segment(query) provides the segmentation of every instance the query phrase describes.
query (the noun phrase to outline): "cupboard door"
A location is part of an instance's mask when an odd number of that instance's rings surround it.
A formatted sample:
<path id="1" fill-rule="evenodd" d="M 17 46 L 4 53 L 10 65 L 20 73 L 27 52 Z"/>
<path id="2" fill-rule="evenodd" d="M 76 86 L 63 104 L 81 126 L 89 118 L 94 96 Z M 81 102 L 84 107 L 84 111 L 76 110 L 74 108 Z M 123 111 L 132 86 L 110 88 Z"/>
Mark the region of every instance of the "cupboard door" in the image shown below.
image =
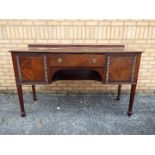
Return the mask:
<path id="1" fill-rule="evenodd" d="M 133 82 L 134 74 L 135 63 L 136 59 L 135 58 L 137 57 L 133 56 L 108 56 L 108 60 L 107 60 L 109 64 L 107 65 L 109 65 L 107 69 L 108 69 L 107 81 L 110 82 Z"/>
<path id="2" fill-rule="evenodd" d="M 47 71 L 46 56 L 29 56 L 23 55 L 25 56 L 17 56 L 17 63 L 18 71 L 19 81 L 22 82 L 48 82 L 47 77 L 48 77 L 47 75 Z"/>

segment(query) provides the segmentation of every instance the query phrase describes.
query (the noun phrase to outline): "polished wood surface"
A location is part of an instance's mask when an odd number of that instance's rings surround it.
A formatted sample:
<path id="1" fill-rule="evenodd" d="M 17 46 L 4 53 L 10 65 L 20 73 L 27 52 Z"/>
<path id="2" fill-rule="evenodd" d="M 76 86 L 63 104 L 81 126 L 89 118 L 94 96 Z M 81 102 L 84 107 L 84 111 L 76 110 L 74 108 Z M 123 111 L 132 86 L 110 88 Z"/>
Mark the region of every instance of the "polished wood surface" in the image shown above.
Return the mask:
<path id="1" fill-rule="evenodd" d="M 84 47 L 89 48 L 87 47 L 102 48 L 120 48 L 124 49 L 125 46 L 123 45 L 118 44 L 120 45 L 117 44 L 96 44 L 98 45 L 94 44 L 41 44 L 37 43 L 39 44 L 28 44 L 28 47 L 31 48 L 51 48 L 55 47 L 53 48 L 57 47 L 60 48 L 60 47 L 64 48 L 69 47 L 76 47 L 74 48 Z"/>
<path id="2" fill-rule="evenodd" d="M 20 105 L 21 112 L 21 116 L 23 117 L 27 116 L 26 115 L 24 104 L 23 96 L 22 85 L 17 85 L 17 91 Z"/>
<path id="3" fill-rule="evenodd" d="M 21 115 L 25 116 L 24 104 L 23 97 L 22 89 L 22 85 L 32 85 L 33 100 L 36 100 L 36 95 L 35 84 L 49 84 L 57 80 L 93 80 L 102 81 L 103 84 L 118 84 L 118 91 L 117 100 L 121 99 L 120 98 L 121 92 L 121 84 L 132 84 L 130 99 L 129 104 L 128 115 L 131 115 L 132 111 L 138 76 L 141 54 L 143 52 L 137 51 L 125 51 L 123 45 L 67 45 L 45 44 L 29 44 L 28 49 L 20 50 L 11 50 L 17 88 L 21 110 Z"/>
<path id="4" fill-rule="evenodd" d="M 117 100 L 120 100 L 121 90 L 121 85 L 119 83 L 118 88 Z"/>
<path id="5" fill-rule="evenodd" d="M 25 53 L 43 53 L 41 52 L 48 53 L 58 54 L 59 53 L 68 54 L 72 53 L 73 54 L 95 54 L 93 53 L 97 54 L 108 53 L 110 52 L 111 53 L 117 53 L 119 52 L 120 54 L 125 52 L 126 53 L 130 54 L 131 53 L 138 53 L 143 51 L 123 51 L 121 47 L 121 49 L 117 48 L 91 48 L 87 47 L 89 48 L 84 47 L 76 48 L 64 48 L 60 47 L 62 48 L 28 48 L 30 49 L 25 48 L 17 49 L 9 51 L 10 52 L 23 53 L 27 52 Z"/>
<path id="6" fill-rule="evenodd" d="M 32 85 L 32 90 L 33 96 L 33 100 L 36 101 L 36 94 L 35 85 Z"/>
<path id="7" fill-rule="evenodd" d="M 111 45 L 113 44 L 107 45 L 95 45 L 87 44 L 83 45 L 77 44 L 79 45 L 59 44 L 29 44 L 28 46 L 28 50 L 27 48 L 17 49 L 12 50 L 9 52 L 16 52 L 23 53 L 25 52 L 30 53 L 34 52 L 41 53 L 39 52 L 43 53 L 41 52 L 47 53 L 51 53 L 51 52 L 56 54 L 61 53 L 70 53 L 74 54 L 78 53 L 82 54 L 87 53 L 94 53 L 95 51 L 95 54 L 105 53 L 114 52 L 112 53 L 120 52 L 120 53 L 124 52 L 124 45 Z M 131 52 L 135 53 L 138 51 L 126 51 L 126 53 L 131 53 Z"/>
<path id="8" fill-rule="evenodd" d="M 35 81 L 39 82 L 44 81 L 45 81 L 44 66 L 44 57 L 38 57 L 40 56 L 33 57 L 25 56 L 23 57 L 19 57 L 19 63 L 21 64 L 19 64 L 21 72 L 22 81 L 26 82 Z"/>
<path id="9" fill-rule="evenodd" d="M 88 54 L 78 54 L 74 55 L 68 54 L 50 54 L 49 57 L 49 65 L 53 67 L 104 67 L 105 65 L 105 55 L 101 54 L 103 55 L 91 54 L 92 55 Z"/>
<path id="10" fill-rule="evenodd" d="M 128 116 L 131 116 L 132 114 L 132 110 L 135 96 L 136 88 L 137 85 L 136 84 L 132 84 L 131 87 L 130 97 L 128 109 Z"/>
<path id="11" fill-rule="evenodd" d="M 132 70 L 132 59 L 134 58 L 133 56 L 129 57 L 113 56 L 111 57 L 110 58 L 110 68 L 109 75 L 110 73 L 109 80 L 110 81 L 112 82 L 119 81 L 117 82 L 121 81 L 119 82 L 123 81 L 127 81 L 127 82 L 131 80 Z"/>

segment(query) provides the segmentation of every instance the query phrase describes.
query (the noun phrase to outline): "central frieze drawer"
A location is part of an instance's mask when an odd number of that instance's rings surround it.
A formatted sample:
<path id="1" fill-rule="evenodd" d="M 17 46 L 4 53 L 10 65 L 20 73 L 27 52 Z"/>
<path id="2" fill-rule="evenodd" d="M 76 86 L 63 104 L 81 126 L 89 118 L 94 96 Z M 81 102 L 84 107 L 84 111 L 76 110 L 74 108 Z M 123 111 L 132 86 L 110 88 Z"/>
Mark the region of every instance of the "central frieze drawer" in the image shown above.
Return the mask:
<path id="1" fill-rule="evenodd" d="M 59 67 L 104 67 L 105 65 L 105 55 L 97 54 L 51 54 L 49 58 L 49 64 L 50 66 Z"/>

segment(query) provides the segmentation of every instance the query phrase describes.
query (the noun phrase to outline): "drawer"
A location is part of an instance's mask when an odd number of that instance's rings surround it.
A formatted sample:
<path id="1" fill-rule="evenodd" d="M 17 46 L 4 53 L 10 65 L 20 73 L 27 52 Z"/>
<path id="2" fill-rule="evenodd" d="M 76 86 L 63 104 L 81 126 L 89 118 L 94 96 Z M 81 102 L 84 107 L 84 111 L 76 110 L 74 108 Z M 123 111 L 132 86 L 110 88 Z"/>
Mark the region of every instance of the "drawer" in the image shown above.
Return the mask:
<path id="1" fill-rule="evenodd" d="M 104 67 L 105 65 L 105 55 L 97 54 L 51 54 L 49 57 L 49 64 L 50 66 L 59 67 Z"/>

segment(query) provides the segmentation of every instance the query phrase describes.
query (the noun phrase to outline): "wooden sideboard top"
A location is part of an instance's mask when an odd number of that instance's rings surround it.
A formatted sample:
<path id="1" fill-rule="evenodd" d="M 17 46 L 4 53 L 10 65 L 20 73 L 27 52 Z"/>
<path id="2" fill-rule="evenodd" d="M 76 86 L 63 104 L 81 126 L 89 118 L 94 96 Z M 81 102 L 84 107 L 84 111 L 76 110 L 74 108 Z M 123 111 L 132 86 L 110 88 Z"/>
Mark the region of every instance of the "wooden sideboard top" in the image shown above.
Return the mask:
<path id="1" fill-rule="evenodd" d="M 62 48 L 47 48 L 49 49 L 45 48 L 25 48 L 23 49 L 17 49 L 9 51 L 10 52 L 17 52 L 21 53 L 26 52 L 47 53 L 73 53 L 71 54 L 78 53 L 97 53 L 95 54 L 99 53 L 97 54 L 102 53 L 142 53 L 142 51 L 123 51 L 118 49 L 114 49 L 100 48 L 94 48 L 96 49 L 92 48 L 64 48 L 66 49 Z"/>
<path id="2" fill-rule="evenodd" d="M 21 52 L 19 53 L 26 52 L 34 52 L 38 53 L 36 52 L 42 53 L 40 52 L 45 53 L 73 53 L 71 54 L 78 53 L 141 53 L 144 51 L 122 51 L 118 49 L 114 49 L 96 48 L 97 49 L 91 48 L 64 48 L 66 49 L 62 48 L 47 48 L 49 49 L 45 48 L 31 48 L 27 49 L 23 48 L 25 49 L 18 49 L 8 51 L 10 52 Z"/>
<path id="3" fill-rule="evenodd" d="M 142 53 L 142 51 L 125 51 L 124 48 L 125 47 L 124 45 L 120 45 L 104 44 L 101 45 L 101 44 L 68 44 L 30 44 L 29 43 L 28 48 L 26 48 L 11 50 L 8 52 L 36 52 L 59 53 L 110 53 L 117 53 L 115 52 L 124 53 Z"/>

